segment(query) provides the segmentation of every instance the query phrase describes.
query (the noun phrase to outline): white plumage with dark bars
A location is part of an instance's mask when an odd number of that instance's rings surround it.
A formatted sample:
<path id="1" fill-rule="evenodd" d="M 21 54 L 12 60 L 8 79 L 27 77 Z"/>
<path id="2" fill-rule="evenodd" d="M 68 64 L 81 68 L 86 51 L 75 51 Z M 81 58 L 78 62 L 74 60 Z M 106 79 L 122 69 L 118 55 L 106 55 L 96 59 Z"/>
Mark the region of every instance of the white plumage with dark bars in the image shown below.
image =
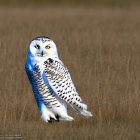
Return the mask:
<path id="1" fill-rule="evenodd" d="M 66 67 L 63 62 L 59 59 L 57 51 L 57 48 L 55 44 L 50 38 L 46 37 L 38 37 L 34 39 L 33 39 L 29 45 L 28 48 L 27 59 L 25 63 L 25 68 L 30 82 L 32 86 L 33 92 L 39 108 L 41 112 L 41 119 L 46 122 L 50 122 L 53 120 L 60 121 L 58 120 L 70 121 L 74 120 L 73 117 L 69 116 L 67 112 L 67 108 L 71 108 L 74 112 L 81 115 L 85 117 L 91 117 L 92 115 L 91 113 L 87 111 L 87 106 L 83 101 L 76 90 L 76 89 L 73 83 L 70 75 Z"/>

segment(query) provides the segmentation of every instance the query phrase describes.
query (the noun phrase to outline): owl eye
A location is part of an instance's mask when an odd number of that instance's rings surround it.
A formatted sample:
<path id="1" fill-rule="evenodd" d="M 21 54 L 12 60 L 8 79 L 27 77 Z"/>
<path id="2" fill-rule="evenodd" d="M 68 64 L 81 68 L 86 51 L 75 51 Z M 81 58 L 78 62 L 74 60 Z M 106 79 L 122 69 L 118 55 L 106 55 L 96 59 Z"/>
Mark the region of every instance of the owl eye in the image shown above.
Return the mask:
<path id="1" fill-rule="evenodd" d="M 44 48 L 49 49 L 50 49 L 50 46 L 48 45 Z"/>
<path id="2" fill-rule="evenodd" d="M 38 45 L 36 45 L 35 48 L 39 49 L 41 47 Z"/>

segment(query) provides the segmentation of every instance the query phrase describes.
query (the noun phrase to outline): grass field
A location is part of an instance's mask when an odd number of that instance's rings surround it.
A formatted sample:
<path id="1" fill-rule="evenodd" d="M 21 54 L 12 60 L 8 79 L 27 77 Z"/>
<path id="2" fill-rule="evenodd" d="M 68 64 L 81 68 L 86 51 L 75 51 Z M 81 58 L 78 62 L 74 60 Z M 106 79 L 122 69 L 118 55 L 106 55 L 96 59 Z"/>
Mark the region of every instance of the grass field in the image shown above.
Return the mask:
<path id="1" fill-rule="evenodd" d="M 11 134 L 20 134 L 26 140 L 35 140 L 54 139 L 58 140 L 63 139 L 68 139 L 109 140 L 140 140 L 140 38 L 140 10 L 132 8 L 128 9 L 110 8 L 75 8 L 52 7 L 36 8 L 10 8 L 1 7 L 0 10 L 0 77 L 0 135 Z M 93 113 L 93 117 L 88 119 L 76 115 L 70 111 L 69 114 L 76 119 L 72 122 L 54 122 L 50 124 L 43 123 L 40 119 L 40 113 L 37 107 L 25 70 L 24 65 L 27 53 L 27 47 L 30 41 L 35 37 L 40 35 L 49 36 L 57 44 L 59 56 L 68 68 L 79 93 L 88 106 L 88 110 Z"/>

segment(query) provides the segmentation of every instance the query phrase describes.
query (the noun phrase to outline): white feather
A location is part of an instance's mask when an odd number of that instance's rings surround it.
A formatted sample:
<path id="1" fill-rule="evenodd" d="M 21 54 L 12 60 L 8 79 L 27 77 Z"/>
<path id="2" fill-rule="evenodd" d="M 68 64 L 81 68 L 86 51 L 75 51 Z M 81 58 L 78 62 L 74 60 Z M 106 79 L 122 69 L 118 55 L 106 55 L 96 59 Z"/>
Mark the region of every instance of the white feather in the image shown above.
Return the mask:
<path id="1" fill-rule="evenodd" d="M 72 121 L 73 119 L 72 117 L 68 116 L 67 111 L 67 106 L 69 106 L 78 114 L 80 114 L 85 117 L 89 117 L 93 115 L 91 113 L 87 111 L 87 105 L 83 103 L 83 101 L 77 92 L 70 75 L 67 69 L 59 58 L 57 53 L 57 49 L 55 44 L 51 39 L 44 37 L 38 37 L 31 41 L 31 42 L 28 47 L 28 52 L 27 59 L 25 65 L 26 70 L 34 92 L 39 108 L 41 112 L 41 119 L 46 122 L 47 122 L 52 118 L 56 120 L 56 118 L 57 114 L 60 118 L 60 120 Z M 47 46 L 51 47 L 48 49 L 46 49 L 46 45 Z M 38 45 L 37 47 L 35 46 Z"/>

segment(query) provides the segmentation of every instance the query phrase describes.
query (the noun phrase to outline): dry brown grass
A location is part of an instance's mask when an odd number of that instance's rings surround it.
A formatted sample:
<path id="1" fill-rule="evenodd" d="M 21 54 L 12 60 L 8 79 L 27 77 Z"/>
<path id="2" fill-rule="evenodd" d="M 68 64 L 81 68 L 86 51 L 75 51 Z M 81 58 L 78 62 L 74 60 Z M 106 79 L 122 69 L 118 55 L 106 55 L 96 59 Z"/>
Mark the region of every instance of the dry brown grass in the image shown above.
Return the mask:
<path id="1" fill-rule="evenodd" d="M 39 9 L 35 8 L 29 9 L 11 8 L 0 8 L 0 15 L 0 77 L 1 80 L 0 85 L 0 134 L 21 134 L 24 139 L 40 140 L 49 139 L 75 139 L 116 140 L 136 140 L 140 139 L 140 77 L 140 41 L 139 37 L 140 33 L 140 19 L 139 10 L 133 9 L 125 10 L 127 9 L 104 9 L 64 8 L 49 7 L 47 8 Z M 76 120 L 72 122 L 64 122 L 48 124 L 41 122 L 40 117 L 40 113 L 38 109 L 28 80 L 24 68 L 24 63 L 26 59 L 27 47 L 32 38 L 42 35 L 51 37 L 57 44 L 60 57 L 68 68 L 72 76 L 72 78 L 80 94 L 94 116 L 92 118 L 86 119 L 71 112 L 70 113 Z"/>

